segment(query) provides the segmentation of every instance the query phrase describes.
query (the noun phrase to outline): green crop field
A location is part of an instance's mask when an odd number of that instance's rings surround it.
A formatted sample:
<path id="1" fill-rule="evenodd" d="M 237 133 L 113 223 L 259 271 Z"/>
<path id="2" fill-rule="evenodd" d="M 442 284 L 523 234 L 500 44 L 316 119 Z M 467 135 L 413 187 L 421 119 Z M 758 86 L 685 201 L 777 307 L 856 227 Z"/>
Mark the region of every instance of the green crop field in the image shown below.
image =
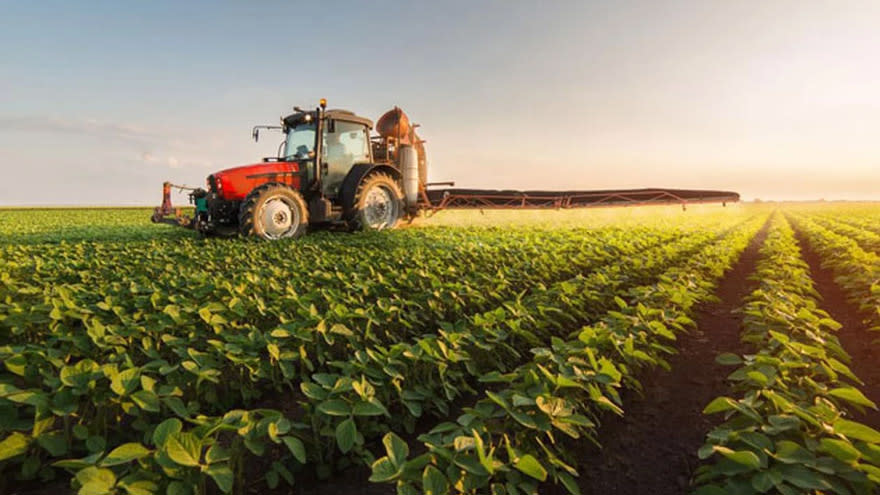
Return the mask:
<path id="1" fill-rule="evenodd" d="M 313 232 L 300 240 L 200 239 L 191 231 L 149 223 L 148 209 L 0 209 L 0 493 L 160 494 L 275 493 L 327 493 L 474 494 L 599 493 L 597 460 L 628 453 L 605 428 L 653 407 L 653 388 L 667 395 L 660 417 L 693 403 L 697 421 L 671 423 L 677 438 L 693 433 L 697 443 L 684 443 L 683 493 L 877 494 L 880 489 L 880 426 L 877 363 L 880 322 L 880 204 L 818 203 L 646 208 L 529 212 L 445 212 L 397 231 L 356 233 Z M 682 369 L 695 363 L 713 367 L 714 384 L 696 386 Z M 641 442 L 629 448 L 654 453 L 660 466 L 668 459 L 665 445 Z M 652 443 L 663 430 L 661 418 L 638 434 Z M 735 318 L 726 341 L 714 321 Z M 711 352 L 687 353 L 704 341 L 720 343 Z M 719 288 L 734 275 L 746 281 L 727 292 Z"/>

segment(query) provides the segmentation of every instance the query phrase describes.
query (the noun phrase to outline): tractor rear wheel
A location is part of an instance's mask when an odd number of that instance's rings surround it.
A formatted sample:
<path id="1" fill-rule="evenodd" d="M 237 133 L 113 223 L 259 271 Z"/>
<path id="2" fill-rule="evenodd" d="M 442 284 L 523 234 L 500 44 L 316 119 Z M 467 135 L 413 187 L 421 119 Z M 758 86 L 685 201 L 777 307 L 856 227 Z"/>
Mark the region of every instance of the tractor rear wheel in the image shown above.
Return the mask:
<path id="1" fill-rule="evenodd" d="M 241 234 L 245 236 L 255 236 L 270 240 L 285 238 L 296 238 L 302 236 L 308 229 L 308 209 L 304 200 L 300 193 L 282 184 L 270 183 L 258 187 L 251 191 L 239 207 L 239 229 Z"/>
<path id="2" fill-rule="evenodd" d="M 371 229 L 375 230 L 394 229 L 398 224 L 404 211 L 404 196 L 398 183 L 391 177 L 384 173 L 379 172 L 368 175 L 361 182 L 354 197 L 354 211 L 349 225 L 356 230 L 362 230 Z"/>

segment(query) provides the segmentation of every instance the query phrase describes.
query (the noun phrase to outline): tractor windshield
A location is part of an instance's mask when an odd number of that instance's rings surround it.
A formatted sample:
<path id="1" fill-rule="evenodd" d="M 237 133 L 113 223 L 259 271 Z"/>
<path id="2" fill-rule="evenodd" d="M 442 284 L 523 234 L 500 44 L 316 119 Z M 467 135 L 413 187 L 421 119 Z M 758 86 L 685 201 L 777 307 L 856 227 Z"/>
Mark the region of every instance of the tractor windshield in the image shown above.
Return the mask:
<path id="1" fill-rule="evenodd" d="M 312 158 L 314 155 L 314 151 L 316 140 L 316 127 L 314 123 L 303 123 L 289 129 L 287 133 L 287 137 L 284 154 L 284 159 L 295 159 Z"/>

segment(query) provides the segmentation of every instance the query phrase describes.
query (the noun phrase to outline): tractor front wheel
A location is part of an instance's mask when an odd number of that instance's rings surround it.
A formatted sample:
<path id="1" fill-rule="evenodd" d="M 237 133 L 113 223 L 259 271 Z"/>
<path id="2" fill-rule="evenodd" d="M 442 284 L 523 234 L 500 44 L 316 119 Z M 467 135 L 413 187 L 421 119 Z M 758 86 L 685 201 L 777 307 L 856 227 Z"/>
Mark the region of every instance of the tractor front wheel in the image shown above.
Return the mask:
<path id="1" fill-rule="evenodd" d="M 376 230 L 393 229 L 398 225 L 404 210 L 404 196 L 398 183 L 388 175 L 384 173 L 373 173 L 364 178 L 358 188 L 354 202 L 355 211 L 350 222 L 351 227 L 356 230 L 372 229 Z"/>
<path id="2" fill-rule="evenodd" d="M 275 240 L 285 238 L 296 238 L 302 236 L 308 229 L 308 210 L 305 202 L 300 193 L 282 184 L 269 183 L 258 187 L 251 191 L 241 204 L 239 212 L 239 229 L 242 235 L 247 236 L 253 235 L 268 240 Z"/>

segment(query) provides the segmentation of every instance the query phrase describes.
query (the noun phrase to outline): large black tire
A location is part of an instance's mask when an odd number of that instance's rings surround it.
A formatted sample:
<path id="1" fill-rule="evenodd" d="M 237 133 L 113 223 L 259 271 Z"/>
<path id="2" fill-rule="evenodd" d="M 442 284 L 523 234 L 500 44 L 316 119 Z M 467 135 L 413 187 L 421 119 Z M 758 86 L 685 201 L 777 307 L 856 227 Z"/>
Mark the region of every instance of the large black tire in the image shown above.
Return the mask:
<path id="1" fill-rule="evenodd" d="M 308 209 L 305 201 L 300 193 L 283 184 L 267 183 L 252 190 L 241 204 L 239 211 L 239 232 L 245 236 L 254 236 L 269 240 L 274 240 L 284 238 L 297 238 L 305 234 L 308 228 Z"/>
<path id="2" fill-rule="evenodd" d="M 397 227 L 404 212 L 404 196 L 399 183 L 386 173 L 374 172 L 363 178 L 356 191 L 353 204 L 353 210 L 350 214 L 349 226 L 354 230 L 364 230 L 368 229 L 379 230 L 392 229 Z"/>

